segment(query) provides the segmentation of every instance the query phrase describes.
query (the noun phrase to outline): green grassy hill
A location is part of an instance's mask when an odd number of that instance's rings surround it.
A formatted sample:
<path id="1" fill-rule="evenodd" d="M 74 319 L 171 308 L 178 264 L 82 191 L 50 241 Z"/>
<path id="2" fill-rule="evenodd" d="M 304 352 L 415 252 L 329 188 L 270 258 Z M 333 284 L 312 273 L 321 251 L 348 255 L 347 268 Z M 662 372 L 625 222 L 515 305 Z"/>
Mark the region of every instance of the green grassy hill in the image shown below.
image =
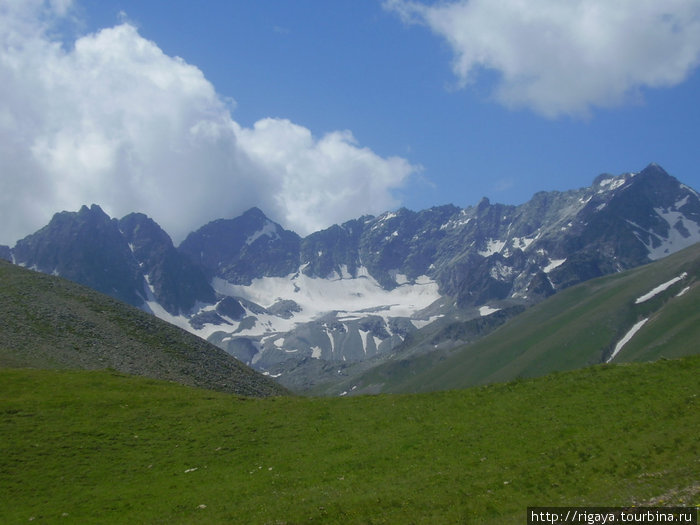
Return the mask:
<path id="1" fill-rule="evenodd" d="M 664 357 L 676 357 L 700 353 L 700 243 L 659 261 L 625 272 L 589 281 L 562 291 L 511 319 L 486 337 L 450 351 L 438 351 L 414 358 L 400 356 L 325 392 L 415 392 L 454 388 L 511 380 L 521 377 L 537 377 L 554 371 L 569 370 L 604 362 L 611 356 L 616 345 L 639 320 L 648 320 L 614 358 L 614 362 L 648 361 Z M 637 305 L 636 300 L 656 287 L 683 274 L 687 275 L 662 292 Z"/>
<path id="2" fill-rule="evenodd" d="M 245 398 L 105 371 L 0 370 L 0 521 L 4 523 L 220 523 L 271 524 L 300 523 L 455 523 L 524 524 L 527 505 L 697 505 L 700 501 L 700 423 L 698 401 L 700 386 L 700 356 L 643 364 L 603 365 L 539 378 L 464 390 L 412 395 L 361 396 L 348 398 Z"/>
<path id="3" fill-rule="evenodd" d="M 259 374 L 216 347 L 149 314 L 68 280 L 27 270 L 0 260 L 0 366 L 58 369 L 97 369 L 112 368 L 123 372 L 251 396 L 285 394 L 286 390 L 270 379 Z"/>

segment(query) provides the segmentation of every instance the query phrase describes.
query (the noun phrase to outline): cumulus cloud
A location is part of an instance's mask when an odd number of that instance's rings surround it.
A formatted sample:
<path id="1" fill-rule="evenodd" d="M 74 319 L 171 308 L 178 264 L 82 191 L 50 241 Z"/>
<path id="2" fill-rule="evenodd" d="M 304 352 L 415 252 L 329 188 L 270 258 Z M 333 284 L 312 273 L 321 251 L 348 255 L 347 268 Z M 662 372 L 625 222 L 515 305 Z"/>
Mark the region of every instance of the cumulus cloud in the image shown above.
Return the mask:
<path id="1" fill-rule="evenodd" d="M 452 69 L 462 87 L 475 82 L 483 69 L 497 73 L 493 96 L 501 103 L 511 108 L 528 108 L 547 117 L 566 115 L 586 116 L 593 107 L 611 107 L 639 98 L 640 88 L 668 87 L 681 83 L 700 61 L 700 1 L 692 0 L 536 0 L 525 2 L 521 0 L 459 0 L 428 5 L 410 0 L 386 0 L 383 6 L 399 15 L 405 22 L 424 24 L 447 41 L 454 55 Z"/>
<path id="2" fill-rule="evenodd" d="M 77 209 L 83 204 L 99 203 L 113 217 L 136 211 L 148 213 L 177 240 L 211 219 L 235 216 L 251 206 L 258 206 L 274 219 L 302 234 L 366 213 L 378 213 L 399 204 L 393 192 L 417 169 L 402 158 L 384 158 L 357 144 L 350 131 L 338 131 L 316 138 L 310 130 L 283 119 L 263 119 L 250 128 L 240 126 L 232 117 L 229 106 L 197 67 L 167 55 L 154 42 L 144 39 L 133 25 L 124 23 L 79 38 L 65 46 L 55 28 L 71 14 L 70 0 L 0 0 L 0 202 L 3 217 L 0 242 L 9 244 L 44 225 L 55 211 Z"/>

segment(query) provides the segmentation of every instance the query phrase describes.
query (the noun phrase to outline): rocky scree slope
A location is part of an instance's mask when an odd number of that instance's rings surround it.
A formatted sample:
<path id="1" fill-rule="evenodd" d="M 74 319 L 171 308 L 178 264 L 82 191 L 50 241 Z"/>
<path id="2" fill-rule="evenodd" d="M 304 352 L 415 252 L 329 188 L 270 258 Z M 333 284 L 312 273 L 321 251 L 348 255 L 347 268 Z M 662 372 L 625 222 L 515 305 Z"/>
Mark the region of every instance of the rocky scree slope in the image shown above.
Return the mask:
<path id="1" fill-rule="evenodd" d="M 241 363 L 220 349 L 195 336 L 128 305 L 86 287 L 61 278 L 27 270 L 0 260 L 0 366 L 60 369 L 98 369 L 111 368 L 125 373 L 172 381 L 187 385 L 255 397 L 288 394 L 284 388 Z"/>

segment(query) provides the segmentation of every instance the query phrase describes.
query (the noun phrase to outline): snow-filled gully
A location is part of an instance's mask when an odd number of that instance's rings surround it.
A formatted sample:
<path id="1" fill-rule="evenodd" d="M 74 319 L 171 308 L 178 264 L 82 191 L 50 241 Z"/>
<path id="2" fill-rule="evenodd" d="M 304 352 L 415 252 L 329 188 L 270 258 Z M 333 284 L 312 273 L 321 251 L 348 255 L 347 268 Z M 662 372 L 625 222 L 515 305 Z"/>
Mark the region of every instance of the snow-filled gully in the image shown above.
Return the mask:
<path id="1" fill-rule="evenodd" d="M 641 327 L 648 321 L 648 318 L 645 318 L 635 324 L 616 345 L 610 357 L 606 360 L 606 364 L 612 361 L 624 346 L 624 345 L 628 343 Z"/>

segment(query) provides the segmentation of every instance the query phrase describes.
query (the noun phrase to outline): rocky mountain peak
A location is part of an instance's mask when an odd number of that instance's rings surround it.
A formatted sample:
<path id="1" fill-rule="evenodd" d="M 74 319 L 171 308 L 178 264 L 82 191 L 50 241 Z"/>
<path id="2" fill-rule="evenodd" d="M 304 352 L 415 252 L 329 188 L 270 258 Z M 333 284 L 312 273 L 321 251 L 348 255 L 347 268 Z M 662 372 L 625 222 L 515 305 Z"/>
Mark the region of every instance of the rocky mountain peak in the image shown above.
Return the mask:
<path id="1" fill-rule="evenodd" d="M 119 228 L 128 243 L 152 294 L 155 301 L 170 313 L 176 315 L 190 310 L 197 301 L 208 303 L 215 301 L 215 295 L 202 269 L 194 264 L 185 256 L 176 250 L 169 235 L 152 219 L 141 213 L 132 213 L 119 220 Z"/>
<path id="2" fill-rule="evenodd" d="M 177 249 L 194 263 L 203 267 L 210 277 L 220 277 L 234 283 L 247 284 L 257 277 L 276 275 L 287 275 L 298 268 L 299 260 L 299 248 L 301 239 L 296 233 L 286 230 L 265 216 L 263 212 L 257 208 L 251 208 L 240 216 L 232 219 L 220 219 L 209 223 L 187 236 Z"/>
<path id="3" fill-rule="evenodd" d="M 143 303 L 144 289 L 138 266 L 125 239 L 120 232 L 117 221 L 112 219 L 96 204 L 89 207 L 83 205 L 78 212 L 62 212 L 55 214 L 47 226 L 19 241 L 12 251 L 16 263 L 36 269 L 45 273 L 57 274 L 117 298 L 130 304 L 139 306 Z"/>
<path id="4" fill-rule="evenodd" d="M 490 199 L 484 195 L 477 204 L 476 207 L 477 212 L 479 213 L 488 208 L 491 204 Z"/>

